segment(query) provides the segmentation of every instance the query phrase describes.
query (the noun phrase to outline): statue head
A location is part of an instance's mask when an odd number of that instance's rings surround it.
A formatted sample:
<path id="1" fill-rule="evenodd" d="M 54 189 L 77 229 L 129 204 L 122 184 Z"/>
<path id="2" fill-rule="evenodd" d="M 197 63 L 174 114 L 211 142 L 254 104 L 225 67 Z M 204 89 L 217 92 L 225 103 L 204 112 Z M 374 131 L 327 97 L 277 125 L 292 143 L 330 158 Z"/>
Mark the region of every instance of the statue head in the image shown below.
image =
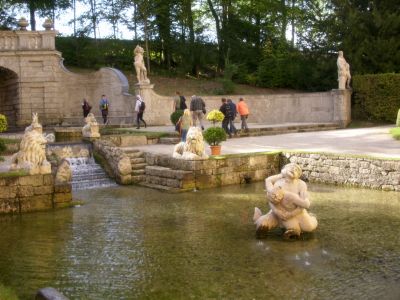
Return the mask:
<path id="1" fill-rule="evenodd" d="M 338 51 L 338 55 L 339 57 L 343 57 L 343 51 Z"/>
<path id="2" fill-rule="evenodd" d="M 141 46 L 137 45 L 134 50 L 134 54 L 136 55 L 139 54 L 143 54 L 144 52 L 144 50 Z"/>
<path id="3" fill-rule="evenodd" d="M 290 164 L 285 165 L 282 170 L 281 172 L 282 176 L 287 178 L 294 179 L 298 179 L 300 178 L 302 174 L 302 170 L 300 166 L 298 164 L 292 163 L 288 163 Z"/>

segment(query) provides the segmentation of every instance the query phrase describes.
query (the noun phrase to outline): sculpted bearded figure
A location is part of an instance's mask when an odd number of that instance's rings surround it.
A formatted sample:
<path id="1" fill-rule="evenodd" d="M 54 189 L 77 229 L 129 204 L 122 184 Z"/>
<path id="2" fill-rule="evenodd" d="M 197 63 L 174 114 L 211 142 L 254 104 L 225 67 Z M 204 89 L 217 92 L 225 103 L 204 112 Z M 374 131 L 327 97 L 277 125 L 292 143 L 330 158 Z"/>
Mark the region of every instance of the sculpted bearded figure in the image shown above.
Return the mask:
<path id="1" fill-rule="evenodd" d="M 298 237 L 303 232 L 313 232 L 317 227 L 318 223 L 316 217 L 306 211 L 310 206 L 310 202 L 308 198 L 306 183 L 300 179 L 302 172 L 299 165 L 291 163 L 284 166 L 280 174 L 268 177 L 265 181 L 268 202 L 271 209 L 267 214 L 263 215 L 260 209 L 256 207 L 253 219 L 256 225 L 257 233 L 266 232 L 278 226 L 285 229 L 284 238 Z"/>
<path id="2" fill-rule="evenodd" d="M 38 123 L 38 114 L 33 114 L 32 124 L 25 129 L 25 133 L 20 144 L 20 151 L 13 156 L 11 165 L 10 170 L 14 170 L 23 169 L 29 172 L 30 175 L 41 174 L 47 174 L 51 173 L 51 166 L 46 157 L 45 149 L 47 141 L 45 137 L 42 132 L 42 126 Z"/>
<path id="3" fill-rule="evenodd" d="M 174 147 L 173 157 L 188 160 L 197 160 L 206 159 L 209 157 L 205 153 L 205 149 L 203 136 L 200 128 L 196 127 L 190 127 L 187 134 L 185 142 L 181 142 Z"/>
<path id="4" fill-rule="evenodd" d="M 350 89 L 350 83 L 351 77 L 350 70 L 350 66 L 345 59 L 343 55 L 343 51 L 339 51 L 338 54 L 337 63 L 338 73 L 338 77 L 339 89 Z"/>
<path id="5" fill-rule="evenodd" d="M 135 49 L 134 50 L 134 66 L 136 73 L 137 79 L 139 84 L 143 83 L 147 84 L 151 82 L 149 80 L 147 77 L 147 70 L 145 66 L 143 57 L 144 51 L 144 49 L 138 45 L 137 45 Z"/>
<path id="6" fill-rule="evenodd" d="M 95 138 L 99 138 L 100 136 L 99 130 L 99 126 L 95 117 L 93 113 L 89 113 L 87 117 L 85 119 L 86 124 L 82 129 L 82 133 L 83 137 Z"/>

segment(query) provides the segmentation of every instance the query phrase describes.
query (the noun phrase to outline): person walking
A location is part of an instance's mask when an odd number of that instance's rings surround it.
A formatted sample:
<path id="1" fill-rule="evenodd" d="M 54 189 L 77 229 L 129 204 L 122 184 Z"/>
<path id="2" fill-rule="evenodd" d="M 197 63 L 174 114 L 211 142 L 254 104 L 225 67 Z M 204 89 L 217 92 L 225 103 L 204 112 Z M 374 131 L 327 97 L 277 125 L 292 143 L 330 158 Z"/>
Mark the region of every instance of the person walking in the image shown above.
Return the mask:
<path id="1" fill-rule="evenodd" d="M 144 124 L 145 129 L 147 126 L 147 125 L 145 121 L 144 122 L 143 116 L 146 106 L 144 101 L 143 100 L 140 95 L 137 95 L 136 98 L 135 111 L 137 115 L 136 116 L 136 121 L 137 125 L 136 129 L 140 129 L 140 122 L 141 120 Z"/>
<path id="2" fill-rule="evenodd" d="M 247 105 L 243 98 L 241 98 L 240 97 L 239 102 L 237 105 L 237 111 L 239 114 L 241 118 L 241 129 L 245 131 L 246 132 L 248 132 L 249 129 L 247 123 L 247 119 L 249 114 L 249 110 Z"/>
<path id="3" fill-rule="evenodd" d="M 186 100 L 186 98 L 178 91 L 176 91 L 176 96 L 174 100 L 174 110 L 183 110 L 187 109 Z"/>
<path id="4" fill-rule="evenodd" d="M 189 109 L 185 109 L 183 114 L 178 122 L 180 122 L 180 126 L 181 140 L 182 142 L 186 142 L 186 139 L 187 133 L 189 129 L 192 125 L 192 119 L 191 114 Z"/>
<path id="5" fill-rule="evenodd" d="M 199 121 L 202 131 L 204 128 L 202 120 L 206 112 L 205 103 L 203 99 L 202 98 L 195 95 L 194 94 L 191 98 L 190 107 L 191 115 L 192 113 L 193 126 L 196 126 L 197 120 Z"/>
<path id="6" fill-rule="evenodd" d="M 88 114 L 89 114 L 92 107 L 90 105 L 86 99 L 84 97 L 82 105 L 83 113 L 84 118 L 86 118 Z"/>
<path id="7" fill-rule="evenodd" d="M 225 97 L 221 99 L 222 104 L 219 109 L 224 115 L 224 118 L 222 122 L 222 127 L 227 134 L 231 137 L 231 134 L 228 128 L 230 111 L 230 108 Z"/>
<path id="8" fill-rule="evenodd" d="M 108 118 L 108 113 L 110 104 L 108 99 L 107 99 L 106 95 L 103 94 L 101 97 L 101 99 L 99 105 L 103 119 L 103 124 L 107 124 L 109 123 Z"/>
<path id="9" fill-rule="evenodd" d="M 230 135 L 234 134 L 235 135 L 237 134 L 237 130 L 234 124 L 234 121 L 237 115 L 237 111 L 236 106 L 231 99 L 227 99 L 227 104 L 229 107 L 229 128 Z"/>

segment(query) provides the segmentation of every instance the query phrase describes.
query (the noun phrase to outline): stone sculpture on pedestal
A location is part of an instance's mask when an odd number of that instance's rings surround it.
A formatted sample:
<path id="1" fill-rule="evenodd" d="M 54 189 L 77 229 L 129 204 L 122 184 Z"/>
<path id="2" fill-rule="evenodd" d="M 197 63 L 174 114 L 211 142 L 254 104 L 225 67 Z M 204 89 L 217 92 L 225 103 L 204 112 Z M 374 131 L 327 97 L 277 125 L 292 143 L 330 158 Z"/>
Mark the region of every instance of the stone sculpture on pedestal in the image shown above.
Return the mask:
<path id="1" fill-rule="evenodd" d="M 95 117 L 93 114 L 94 113 L 89 113 L 87 117 L 85 119 L 86 124 L 82 129 L 82 133 L 83 137 L 94 138 L 99 138 L 100 136 L 99 130 L 99 126 Z"/>
<path id="2" fill-rule="evenodd" d="M 298 237 L 303 232 L 313 232 L 317 227 L 318 223 L 316 217 L 306 211 L 310 206 L 310 202 L 307 193 L 307 186 L 305 182 L 300 179 L 302 172 L 301 168 L 297 164 L 291 163 L 284 166 L 280 174 L 271 176 L 265 180 L 268 203 L 271 209 L 267 214 L 263 215 L 260 209 L 256 207 L 253 219 L 256 225 L 257 234 L 268 231 L 278 226 L 285 229 L 284 238 Z"/>
<path id="3" fill-rule="evenodd" d="M 350 70 L 350 66 L 345 59 L 343 55 L 343 51 L 339 51 L 338 54 L 337 62 L 338 74 L 338 79 L 339 89 L 350 89 L 350 83 L 351 77 Z"/>
<path id="4" fill-rule="evenodd" d="M 137 45 L 135 49 L 134 50 L 134 66 L 136 73 L 138 84 L 150 84 L 150 80 L 147 77 L 147 70 L 145 66 L 144 59 L 143 60 L 144 49 L 138 45 Z"/>
<path id="5" fill-rule="evenodd" d="M 47 141 L 46 137 L 42 134 L 42 125 L 38 121 L 38 117 L 37 112 L 33 114 L 32 124 L 25 129 L 25 133 L 20 144 L 20 151 L 13 156 L 11 165 L 10 170 L 17 170 L 22 169 L 28 171 L 30 175 L 41 174 L 47 174 L 51 173 L 51 167 L 50 163 L 46 160 L 46 153 L 45 149 Z"/>
<path id="6" fill-rule="evenodd" d="M 208 155 L 206 155 L 205 150 L 204 141 L 201 129 L 197 127 L 190 127 L 187 134 L 186 142 L 180 142 L 179 144 L 175 145 L 174 150 L 173 157 L 176 158 L 188 160 L 197 160 L 208 159 Z"/>

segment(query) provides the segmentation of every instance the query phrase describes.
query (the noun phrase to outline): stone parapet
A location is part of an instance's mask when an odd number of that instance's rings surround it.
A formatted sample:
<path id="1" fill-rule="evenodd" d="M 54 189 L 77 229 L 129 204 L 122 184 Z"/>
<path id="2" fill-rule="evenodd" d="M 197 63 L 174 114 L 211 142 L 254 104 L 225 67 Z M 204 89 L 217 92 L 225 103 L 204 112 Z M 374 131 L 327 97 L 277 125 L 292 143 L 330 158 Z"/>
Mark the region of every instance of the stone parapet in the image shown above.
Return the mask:
<path id="1" fill-rule="evenodd" d="M 61 186 L 55 184 L 51 174 L 44 175 L 37 175 L 13 177 L 5 177 L 0 179 L 0 214 L 5 213 L 19 213 L 44 210 L 66 206 L 70 204 L 72 200 L 71 188 L 71 184 L 65 184 Z"/>
<path id="2" fill-rule="evenodd" d="M 339 154 L 321 154 L 285 152 L 281 156 L 281 164 L 283 165 L 289 162 L 297 163 L 303 169 L 303 178 L 311 182 L 316 182 L 332 184 L 339 184 L 363 187 L 377 189 L 395 191 L 400 191 L 400 160 L 396 160 L 367 157 L 361 157 Z"/>
<path id="3" fill-rule="evenodd" d="M 146 168 L 146 182 L 148 183 L 175 188 L 186 189 L 195 187 L 199 189 L 216 187 L 234 184 L 239 184 L 251 181 L 257 181 L 264 180 L 266 177 L 279 172 L 279 153 L 274 153 L 255 153 L 251 154 L 218 156 L 212 159 L 191 161 L 173 158 L 167 155 L 146 154 L 146 161 L 148 165 Z"/>

